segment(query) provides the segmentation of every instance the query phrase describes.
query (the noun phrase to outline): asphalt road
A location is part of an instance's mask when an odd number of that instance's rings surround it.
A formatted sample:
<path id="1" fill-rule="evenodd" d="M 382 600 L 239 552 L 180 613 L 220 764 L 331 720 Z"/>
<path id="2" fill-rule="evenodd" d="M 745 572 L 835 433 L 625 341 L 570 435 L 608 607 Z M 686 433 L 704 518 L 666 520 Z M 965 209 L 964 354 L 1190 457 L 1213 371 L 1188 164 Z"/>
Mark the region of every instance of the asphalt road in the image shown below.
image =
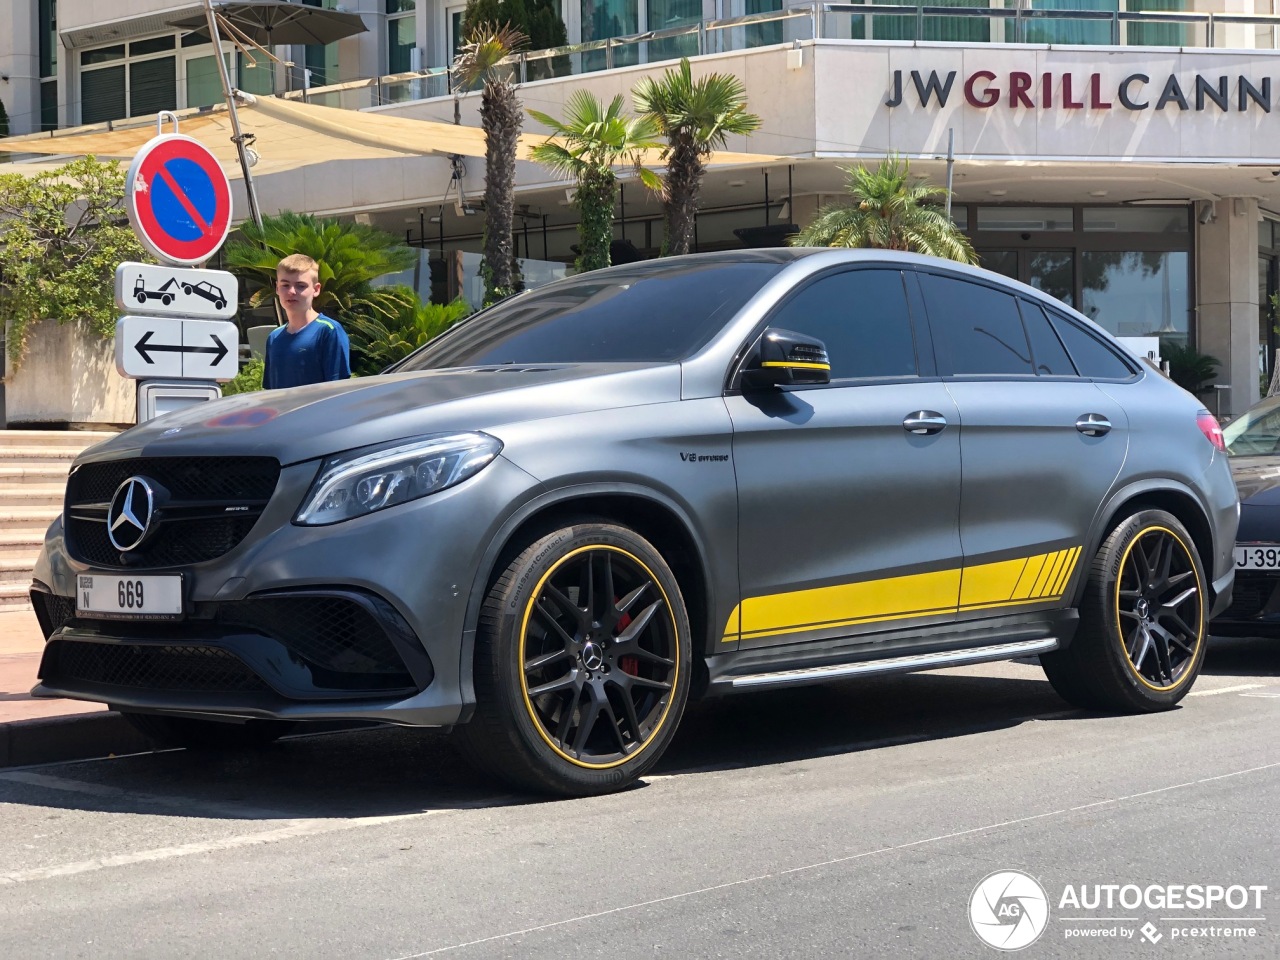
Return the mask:
<path id="1" fill-rule="evenodd" d="M 737 697 L 694 705 L 657 775 L 620 796 L 551 803 L 510 795 L 471 774 L 442 734 L 380 729 L 296 738 L 255 754 L 215 757 L 178 751 L 0 772 L 0 957 L 393 959 L 412 957 L 757 957 L 996 958 L 971 927 L 971 894 L 994 871 L 1020 871 L 1038 880 L 1049 909 L 1041 937 L 1018 954 L 1024 957 L 1280 957 L 1280 641 L 1215 641 L 1197 689 L 1176 712 L 1144 717 L 1099 716 L 1065 709 L 1035 666 L 1015 663 Z M 1037 895 L 999 879 L 979 896 L 978 921 L 990 937 L 1020 937 L 1035 924 Z M 1239 905 L 1187 910 L 1188 885 L 1219 885 Z M 1099 885 L 1115 885 L 1112 908 L 1089 908 Z"/>

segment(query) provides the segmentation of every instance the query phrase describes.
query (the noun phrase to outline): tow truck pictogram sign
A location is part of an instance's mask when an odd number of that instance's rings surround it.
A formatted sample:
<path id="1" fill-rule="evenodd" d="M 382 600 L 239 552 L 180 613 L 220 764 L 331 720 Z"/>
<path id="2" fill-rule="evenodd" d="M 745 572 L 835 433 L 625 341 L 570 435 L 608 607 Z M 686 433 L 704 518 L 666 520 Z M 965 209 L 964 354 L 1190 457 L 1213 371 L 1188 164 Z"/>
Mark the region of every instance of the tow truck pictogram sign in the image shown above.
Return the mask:
<path id="1" fill-rule="evenodd" d="M 127 262 L 118 266 L 115 277 L 115 303 L 121 311 L 133 314 L 204 319 L 230 319 L 237 313 L 239 291 L 237 278 L 229 272 L 155 266 L 148 264 Z"/>

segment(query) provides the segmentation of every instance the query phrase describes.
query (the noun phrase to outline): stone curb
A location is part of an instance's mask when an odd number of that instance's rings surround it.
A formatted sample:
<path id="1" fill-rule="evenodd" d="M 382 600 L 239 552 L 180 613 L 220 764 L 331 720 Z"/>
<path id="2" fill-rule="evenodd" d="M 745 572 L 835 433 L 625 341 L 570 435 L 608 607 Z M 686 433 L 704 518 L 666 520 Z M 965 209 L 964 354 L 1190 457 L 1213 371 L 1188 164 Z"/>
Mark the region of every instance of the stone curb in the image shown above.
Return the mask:
<path id="1" fill-rule="evenodd" d="M 107 756 L 155 750 L 155 745 L 117 714 L 111 712 L 0 722 L 0 768 L 91 759 Z"/>

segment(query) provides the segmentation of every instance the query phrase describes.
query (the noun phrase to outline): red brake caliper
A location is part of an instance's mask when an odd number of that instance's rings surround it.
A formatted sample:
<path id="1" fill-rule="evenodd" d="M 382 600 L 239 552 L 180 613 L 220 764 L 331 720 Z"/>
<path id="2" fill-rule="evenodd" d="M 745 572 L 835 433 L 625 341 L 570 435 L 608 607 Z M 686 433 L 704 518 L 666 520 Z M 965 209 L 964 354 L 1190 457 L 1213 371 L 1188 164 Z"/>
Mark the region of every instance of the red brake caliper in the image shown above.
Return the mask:
<path id="1" fill-rule="evenodd" d="M 619 659 L 619 665 L 624 672 L 633 676 L 638 676 L 638 658 L 633 655 L 626 655 Z M 632 619 L 629 614 L 624 613 L 618 622 L 617 629 L 619 633 L 623 631 L 628 626 Z"/>

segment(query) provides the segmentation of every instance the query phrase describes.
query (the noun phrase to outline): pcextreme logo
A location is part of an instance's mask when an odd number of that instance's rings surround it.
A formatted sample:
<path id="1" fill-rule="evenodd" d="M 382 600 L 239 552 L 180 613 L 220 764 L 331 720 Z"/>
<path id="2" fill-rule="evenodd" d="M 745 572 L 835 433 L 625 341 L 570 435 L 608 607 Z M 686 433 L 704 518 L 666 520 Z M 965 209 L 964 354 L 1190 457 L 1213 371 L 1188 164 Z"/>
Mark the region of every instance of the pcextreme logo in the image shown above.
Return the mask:
<path id="1" fill-rule="evenodd" d="M 1057 897 L 1050 897 L 1040 882 L 1028 874 L 1015 870 L 1002 870 L 988 875 L 977 884 L 969 900 L 969 921 L 974 933 L 988 946 L 1008 952 L 1024 949 L 1037 941 L 1049 926 L 1051 903 L 1056 903 L 1057 924 L 1063 939 L 1108 939 L 1132 941 L 1150 946 L 1193 940 L 1248 940 L 1258 937 L 1268 885 L 1256 884 L 1197 882 L 1167 883 L 1066 883 Z"/>

